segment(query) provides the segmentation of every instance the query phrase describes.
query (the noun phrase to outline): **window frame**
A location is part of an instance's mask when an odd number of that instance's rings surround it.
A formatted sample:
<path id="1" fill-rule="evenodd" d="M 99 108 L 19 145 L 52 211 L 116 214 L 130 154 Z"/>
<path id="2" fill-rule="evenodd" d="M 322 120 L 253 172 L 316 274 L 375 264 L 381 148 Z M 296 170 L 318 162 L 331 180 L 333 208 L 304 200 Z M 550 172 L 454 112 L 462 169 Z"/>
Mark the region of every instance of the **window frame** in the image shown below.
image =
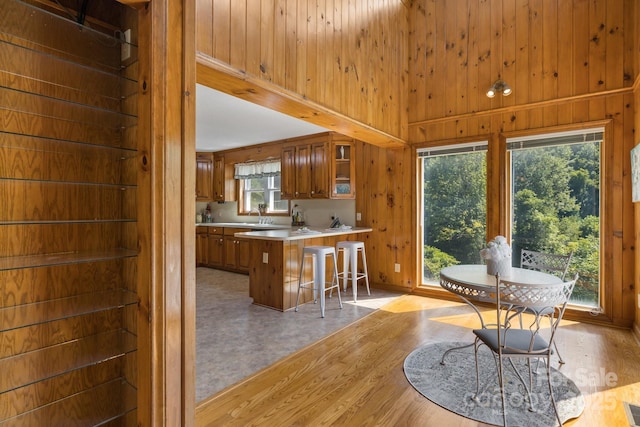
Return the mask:
<path id="1" fill-rule="evenodd" d="M 267 185 L 265 185 L 265 189 L 258 191 L 251 191 L 247 192 L 246 188 L 246 183 L 249 179 L 237 179 L 238 191 L 238 215 L 251 215 L 252 213 L 251 206 L 247 207 L 246 198 L 248 194 L 256 192 L 263 192 L 265 195 L 265 200 L 270 200 L 267 204 L 267 209 L 264 213 L 265 215 L 274 216 L 289 216 L 290 208 L 290 201 L 286 199 L 280 199 L 287 202 L 287 209 L 275 211 L 271 210 L 272 202 L 272 197 L 274 193 L 281 190 L 282 184 L 279 189 L 274 185 L 272 189 L 268 183 L 275 180 L 275 176 L 270 177 L 256 178 L 253 179 L 260 179 L 267 180 Z"/>
<path id="2" fill-rule="evenodd" d="M 423 210 L 421 189 L 423 177 L 420 159 L 417 152 L 431 147 L 450 146 L 484 140 L 488 140 L 487 169 L 487 221 L 486 228 L 487 236 L 511 236 L 511 163 L 510 154 L 507 149 L 507 139 L 520 138 L 534 138 L 550 134 L 577 131 L 591 132 L 600 128 L 604 136 L 600 146 L 600 298 L 600 306 L 592 308 L 584 306 L 569 306 L 572 312 L 585 314 L 578 316 L 585 319 L 597 315 L 612 320 L 612 308 L 613 276 L 612 263 L 614 242 L 606 237 L 615 233 L 611 218 L 614 213 L 611 208 L 610 186 L 607 182 L 612 154 L 611 144 L 606 142 L 614 140 L 611 120 L 602 120 L 575 124 L 516 131 L 499 132 L 453 139 L 448 139 L 413 145 L 416 171 L 416 194 L 417 200 L 415 213 L 417 226 L 416 237 L 416 261 L 417 288 L 428 290 L 437 289 L 433 285 L 423 282 L 422 238 L 424 227 L 422 216 Z"/>

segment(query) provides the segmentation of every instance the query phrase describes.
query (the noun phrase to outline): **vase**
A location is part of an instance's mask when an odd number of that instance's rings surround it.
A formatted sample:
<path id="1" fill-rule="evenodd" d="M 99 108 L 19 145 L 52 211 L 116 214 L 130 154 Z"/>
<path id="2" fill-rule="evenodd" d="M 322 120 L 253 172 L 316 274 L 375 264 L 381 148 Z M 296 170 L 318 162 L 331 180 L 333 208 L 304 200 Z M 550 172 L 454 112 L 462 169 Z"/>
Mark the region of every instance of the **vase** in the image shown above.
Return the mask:
<path id="1" fill-rule="evenodd" d="M 507 277 L 511 275 L 512 261 L 511 257 L 507 257 L 509 258 L 504 258 L 500 260 L 486 260 L 487 274 L 494 275 L 498 274 L 502 277 Z"/>

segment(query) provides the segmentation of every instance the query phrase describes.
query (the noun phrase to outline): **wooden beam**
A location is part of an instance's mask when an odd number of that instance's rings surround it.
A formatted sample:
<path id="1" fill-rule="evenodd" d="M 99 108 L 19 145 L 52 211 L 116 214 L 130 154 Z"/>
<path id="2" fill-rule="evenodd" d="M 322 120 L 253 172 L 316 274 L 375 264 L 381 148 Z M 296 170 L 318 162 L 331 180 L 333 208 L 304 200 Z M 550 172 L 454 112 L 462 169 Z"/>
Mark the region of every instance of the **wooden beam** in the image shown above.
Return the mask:
<path id="1" fill-rule="evenodd" d="M 197 82 L 204 85 L 231 95 L 299 119 L 354 138 L 368 143 L 386 148 L 397 148 L 406 146 L 406 142 L 399 138 L 376 129 L 310 101 L 303 96 L 286 90 L 282 88 L 234 69 L 224 63 L 203 55 L 196 54 L 197 64 L 196 68 Z"/>

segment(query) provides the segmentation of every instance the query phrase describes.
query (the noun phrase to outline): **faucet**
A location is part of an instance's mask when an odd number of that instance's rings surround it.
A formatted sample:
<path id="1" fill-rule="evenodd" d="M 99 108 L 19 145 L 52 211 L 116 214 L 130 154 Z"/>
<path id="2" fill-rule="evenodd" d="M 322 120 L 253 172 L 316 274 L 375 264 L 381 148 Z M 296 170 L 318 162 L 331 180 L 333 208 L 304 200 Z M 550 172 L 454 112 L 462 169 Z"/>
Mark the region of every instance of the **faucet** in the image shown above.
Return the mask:
<path id="1" fill-rule="evenodd" d="M 257 212 L 259 218 L 258 223 L 260 224 L 264 223 L 262 222 L 262 218 L 260 210 L 257 208 L 252 208 L 249 214 L 250 216 L 254 211 Z"/>

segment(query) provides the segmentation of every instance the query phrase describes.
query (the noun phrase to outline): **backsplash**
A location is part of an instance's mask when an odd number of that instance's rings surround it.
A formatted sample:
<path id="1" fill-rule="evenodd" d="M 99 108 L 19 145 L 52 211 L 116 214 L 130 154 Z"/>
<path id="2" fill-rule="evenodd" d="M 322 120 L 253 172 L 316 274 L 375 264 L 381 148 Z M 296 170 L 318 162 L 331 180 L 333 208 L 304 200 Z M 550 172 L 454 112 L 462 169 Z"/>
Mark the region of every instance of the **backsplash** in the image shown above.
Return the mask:
<path id="1" fill-rule="evenodd" d="M 313 227 L 328 227 L 332 221 L 331 217 L 336 216 L 340 218 L 342 224 L 356 226 L 355 219 L 356 215 L 355 208 L 355 200 L 351 199 L 343 200 L 313 199 L 306 199 L 304 200 L 292 200 L 290 204 L 291 208 L 302 212 L 306 225 Z M 221 203 L 211 202 L 211 206 L 214 222 L 258 222 L 257 214 L 253 213 L 250 217 L 246 215 L 237 216 L 237 202 L 229 202 Z M 285 225 L 291 225 L 291 216 L 275 216 L 265 215 L 270 218 L 274 224 Z M 196 202 L 196 213 L 202 213 L 206 208 L 207 202 Z"/>

